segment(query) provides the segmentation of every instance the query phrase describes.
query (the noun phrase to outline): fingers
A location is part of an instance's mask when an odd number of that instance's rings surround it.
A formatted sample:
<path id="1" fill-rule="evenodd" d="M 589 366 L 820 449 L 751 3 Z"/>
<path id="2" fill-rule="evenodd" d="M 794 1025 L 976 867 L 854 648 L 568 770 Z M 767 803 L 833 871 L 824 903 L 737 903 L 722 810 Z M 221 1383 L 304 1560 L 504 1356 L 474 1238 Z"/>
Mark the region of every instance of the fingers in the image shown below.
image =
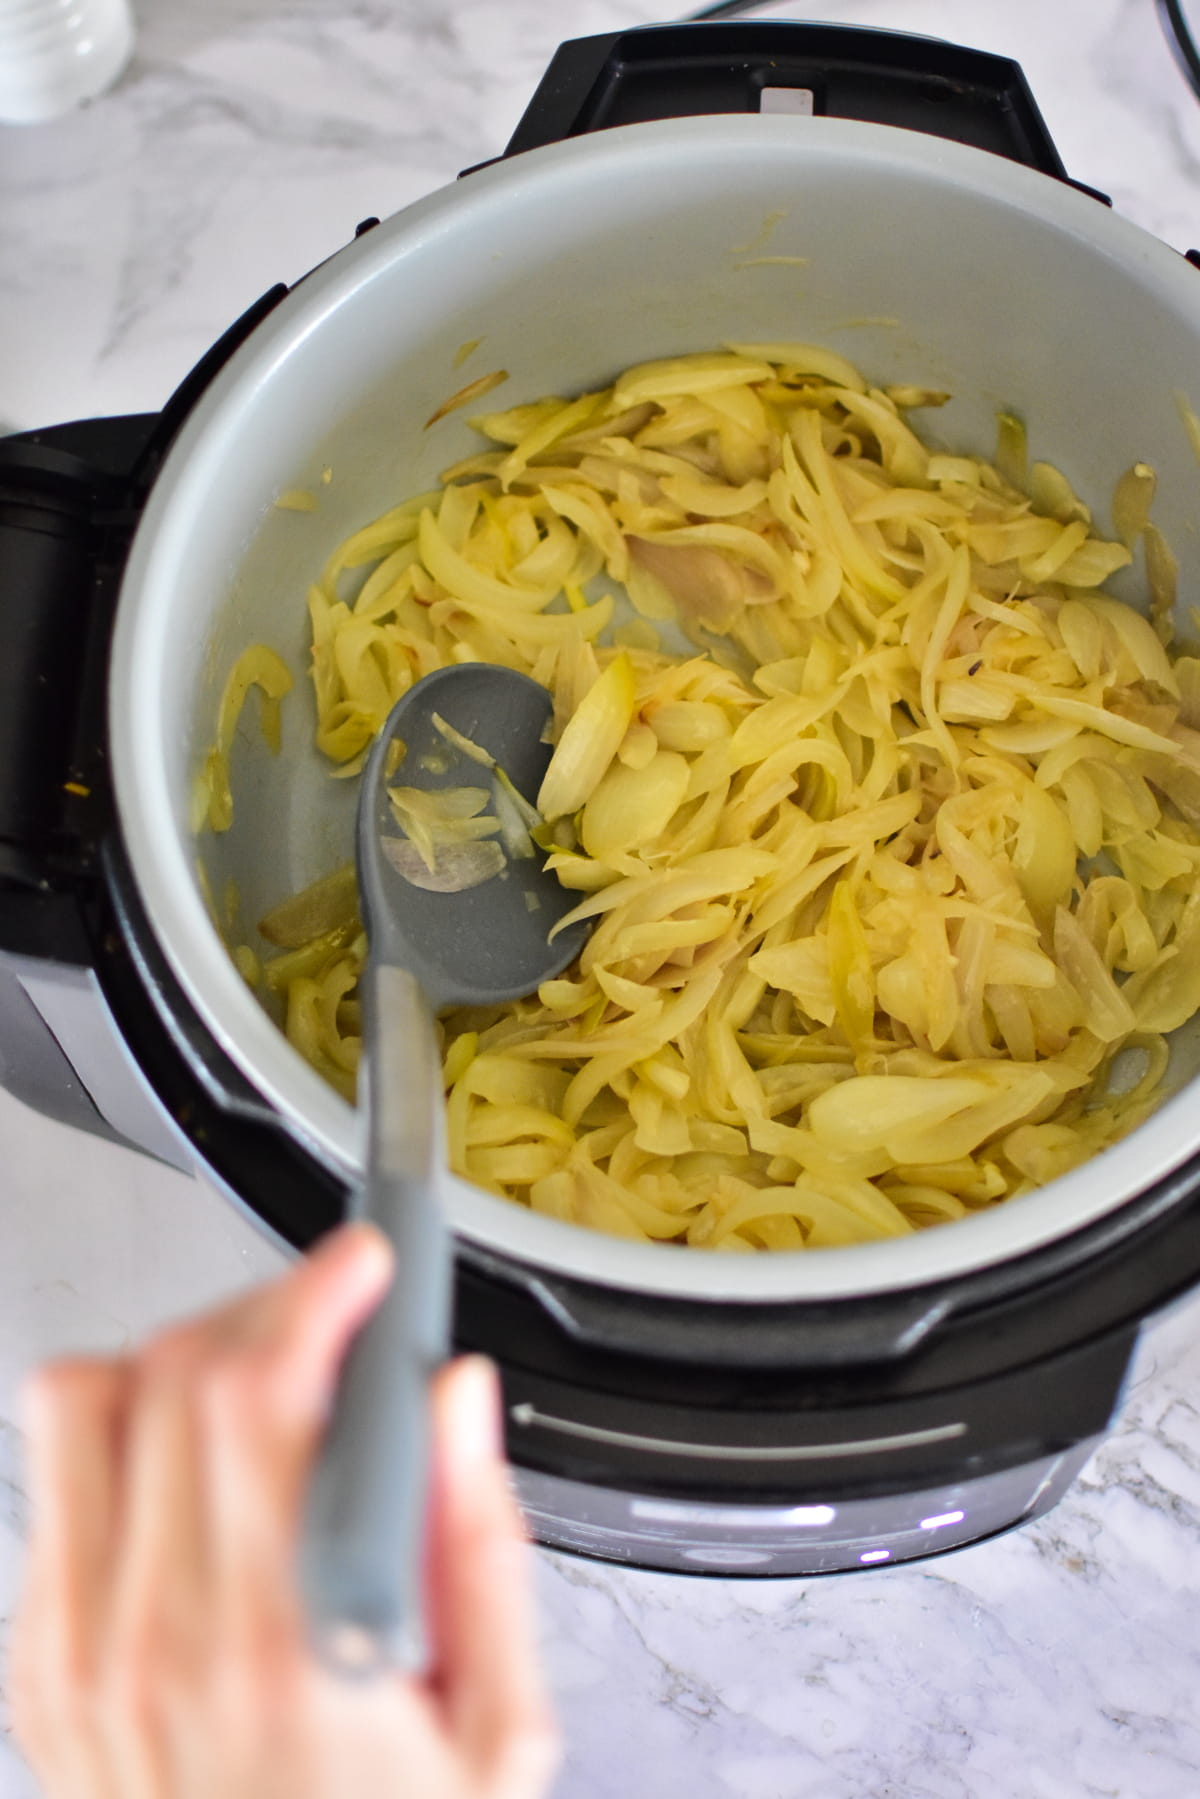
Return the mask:
<path id="1" fill-rule="evenodd" d="M 209 1531 L 202 1491 L 202 1446 L 191 1390 L 196 1354 L 183 1332 L 166 1337 L 143 1353 L 133 1371 L 133 1401 L 127 1426 L 125 1511 L 122 1550 L 114 1574 L 111 1631 L 114 1652 L 122 1666 L 145 1665 L 167 1653 L 184 1667 L 199 1663 L 203 1656 L 211 1559 Z"/>
<path id="2" fill-rule="evenodd" d="M 17 1733 L 48 1787 L 98 1793 L 95 1696 L 103 1671 L 112 1564 L 121 1529 L 122 1486 L 121 1467 L 122 1441 L 131 1388 L 130 1369 L 122 1362 L 72 1360 L 46 1367 L 28 1384 L 26 1402 L 29 1490 L 34 1520 L 25 1595 L 13 1636 L 13 1702 Z"/>
<path id="3" fill-rule="evenodd" d="M 441 1374 L 435 1388 L 435 1486 L 432 1535 L 431 1609 L 440 1687 L 450 1733 L 499 1794 L 540 1792 L 558 1764 L 557 1736 L 544 1692 L 536 1652 L 531 1555 L 501 1457 L 502 1426 L 498 1377 L 493 1365 L 479 1356 L 457 1362 Z"/>
<path id="4" fill-rule="evenodd" d="M 133 1799 L 164 1791 L 220 1791 L 219 1768 L 260 1766 L 267 1743 L 292 1739 L 320 1691 L 331 1719 L 367 1718 L 443 1769 L 469 1767 L 493 1799 L 530 1799 L 549 1781 L 558 1753 L 536 1665 L 527 1549 L 501 1461 L 497 1381 L 491 1365 L 475 1357 L 444 1371 L 434 1386 L 435 1469 L 430 1600 L 437 1655 L 437 1679 L 354 1691 L 316 1676 L 299 1618 L 291 1562 L 300 1498 L 345 1347 L 388 1284 L 391 1256 L 378 1232 L 358 1226 L 337 1234 L 277 1286 L 157 1340 L 132 1363 L 72 1364 L 40 1378 L 31 1405 L 31 1490 L 36 1518 L 28 1605 L 14 1645 L 18 1728 L 52 1793 Z"/>
<path id="5" fill-rule="evenodd" d="M 13 1642 L 17 1726 L 49 1793 L 104 1799 L 148 1799 L 151 1793 L 222 1791 L 215 1770 L 252 1766 L 268 1742 L 296 1735 L 315 1673 L 298 1613 L 291 1559 L 301 1494 L 346 1346 L 387 1286 L 392 1262 L 386 1241 L 371 1227 L 356 1226 L 335 1235 L 277 1285 L 159 1338 L 130 1363 L 71 1364 L 39 1377 L 31 1398 L 31 1493 L 35 1514 L 29 1598 Z M 391 1703 L 406 1702 L 406 1729 L 440 1730 L 441 1707 L 430 1693 L 409 1682 Z"/>
<path id="6" fill-rule="evenodd" d="M 132 1382 L 126 1363 L 80 1360 L 53 1363 L 32 1379 L 26 1393 L 29 1487 L 34 1523 L 28 1575 L 30 1587 L 36 1591 L 45 1624 L 58 1634 L 64 1659 L 71 1668 L 89 1670 L 96 1652 L 119 1523 L 121 1441 Z"/>

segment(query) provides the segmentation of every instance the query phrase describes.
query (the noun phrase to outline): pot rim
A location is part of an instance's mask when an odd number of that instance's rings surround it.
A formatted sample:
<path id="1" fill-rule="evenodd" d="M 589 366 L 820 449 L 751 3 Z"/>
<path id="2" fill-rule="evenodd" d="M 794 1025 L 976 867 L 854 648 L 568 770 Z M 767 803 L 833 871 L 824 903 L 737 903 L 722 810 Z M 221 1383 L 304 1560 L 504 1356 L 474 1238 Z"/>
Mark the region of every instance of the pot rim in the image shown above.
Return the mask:
<path id="1" fill-rule="evenodd" d="M 1078 190 L 992 154 L 892 127 L 796 116 L 718 115 L 625 126 L 524 153 L 423 198 L 340 250 L 292 291 L 221 371 L 186 422 L 148 499 L 123 580 L 113 641 L 109 698 L 109 731 L 116 804 L 128 855 L 152 929 L 183 989 L 219 1045 L 318 1160 L 351 1180 L 362 1167 L 362 1119 L 300 1058 L 243 982 L 204 908 L 162 756 L 152 751 L 170 722 L 156 714 L 156 670 L 171 652 L 171 569 L 185 549 L 206 486 L 239 426 L 300 344 L 329 322 L 356 290 L 450 231 L 470 232 L 478 212 L 515 197 L 528 209 L 590 167 L 614 182 L 643 178 L 650 162 L 701 167 L 708 158 L 798 153 L 911 171 L 1013 208 L 1128 267 L 1177 309 L 1195 307 L 1200 328 L 1200 277 L 1180 254 Z M 1151 1123 L 1049 1186 L 944 1228 L 849 1248 L 740 1257 L 628 1241 L 538 1215 L 446 1174 L 443 1197 L 454 1231 L 491 1252 L 556 1273 L 629 1291 L 743 1303 L 863 1297 L 954 1280 L 1031 1253 L 1080 1231 L 1182 1165 L 1197 1149 L 1195 1102 L 1186 1089 L 1160 1106 Z"/>

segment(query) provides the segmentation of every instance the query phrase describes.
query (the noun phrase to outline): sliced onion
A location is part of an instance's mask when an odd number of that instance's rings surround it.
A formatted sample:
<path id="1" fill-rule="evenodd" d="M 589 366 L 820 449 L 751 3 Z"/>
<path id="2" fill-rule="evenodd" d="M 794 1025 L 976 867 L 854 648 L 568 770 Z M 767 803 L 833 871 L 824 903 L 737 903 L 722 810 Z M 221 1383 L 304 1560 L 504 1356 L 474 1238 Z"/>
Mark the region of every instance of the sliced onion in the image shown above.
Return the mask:
<path id="1" fill-rule="evenodd" d="M 539 791 L 536 808 L 547 822 L 578 811 L 586 802 L 609 767 L 630 724 L 634 712 L 636 692 L 633 670 L 628 654 L 622 650 L 593 684 L 568 722 L 553 755 Z"/>
<path id="2" fill-rule="evenodd" d="M 442 846 L 438 849 L 435 866 L 432 870 L 427 866 L 416 844 L 404 839 L 386 836 L 380 839 L 382 849 L 392 867 L 410 884 L 423 890 L 440 893 L 456 893 L 481 885 L 503 871 L 508 864 L 503 848 L 494 839 Z"/>
<path id="3" fill-rule="evenodd" d="M 272 909 L 259 921 L 259 932 L 270 942 L 284 949 L 294 949 L 352 920 L 357 913 L 357 886 L 354 864 L 347 863 Z"/>

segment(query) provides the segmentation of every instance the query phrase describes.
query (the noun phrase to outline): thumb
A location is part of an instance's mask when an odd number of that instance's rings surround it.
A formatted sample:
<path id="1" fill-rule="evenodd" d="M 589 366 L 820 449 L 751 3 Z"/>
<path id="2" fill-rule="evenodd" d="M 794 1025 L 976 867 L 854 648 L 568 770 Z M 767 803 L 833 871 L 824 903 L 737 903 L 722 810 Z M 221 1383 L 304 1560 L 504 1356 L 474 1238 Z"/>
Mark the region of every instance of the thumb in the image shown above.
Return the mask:
<path id="1" fill-rule="evenodd" d="M 354 1335 L 378 1305 L 392 1278 L 394 1256 L 390 1243 L 378 1227 L 365 1221 L 346 1224 L 329 1235 L 280 1283 L 276 1326 L 281 1357 L 298 1389 L 324 1408 L 329 1403 L 341 1361 Z"/>
<path id="2" fill-rule="evenodd" d="M 335 1231 L 283 1278 L 223 1314 L 216 1353 L 222 1372 L 206 1412 L 205 1470 L 213 1516 L 212 1533 L 217 1586 L 231 1615 L 246 1616 L 290 1591 L 290 1564 L 304 1486 L 343 1356 L 352 1336 L 379 1301 L 390 1279 L 392 1256 L 388 1241 L 375 1226 L 357 1223 Z"/>
<path id="3" fill-rule="evenodd" d="M 228 1359 L 252 1361 L 269 1374 L 273 1412 L 280 1424 L 313 1424 L 327 1411 L 341 1362 L 352 1338 L 378 1304 L 390 1281 L 394 1257 L 388 1240 L 374 1224 L 356 1221 L 330 1233 L 282 1278 L 226 1307 L 207 1327 Z"/>

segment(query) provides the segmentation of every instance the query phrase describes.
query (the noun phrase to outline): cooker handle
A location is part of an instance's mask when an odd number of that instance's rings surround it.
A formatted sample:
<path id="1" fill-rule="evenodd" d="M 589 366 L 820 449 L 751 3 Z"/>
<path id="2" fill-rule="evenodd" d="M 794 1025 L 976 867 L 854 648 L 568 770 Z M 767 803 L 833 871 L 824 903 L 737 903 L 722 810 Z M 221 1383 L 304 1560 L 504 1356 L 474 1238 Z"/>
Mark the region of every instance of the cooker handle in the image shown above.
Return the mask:
<path id="1" fill-rule="evenodd" d="M 6 992 L 0 1036 L 0 1084 L 48 1115 L 122 1142 L 35 1007 L 19 1003 L 15 971 L 40 964 L 95 971 L 110 959 L 107 919 L 107 854 L 116 840 L 107 751 L 106 708 L 108 662 L 118 591 L 128 549 L 150 486 L 181 425 L 222 364 L 288 291 L 280 284 L 249 307 L 185 378 L 161 413 L 84 420 L 0 437 L 0 858 L 0 973 Z M 207 1082 L 223 1112 L 262 1113 L 263 1105 L 232 1070 Z"/>
<path id="2" fill-rule="evenodd" d="M 1069 178 L 1018 63 L 1005 57 L 907 33 L 793 21 L 664 24 L 572 40 L 560 46 L 505 151 L 506 156 L 600 129 L 658 119 L 732 112 L 787 112 L 839 117 L 915 130 L 994 152 L 1063 181 Z"/>
<path id="3" fill-rule="evenodd" d="M 94 898 L 100 879 L 100 846 L 113 829 L 105 724 L 109 651 L 121 575 L 146 495 L 179 428 L 219 368 L 288 290 L 280 284 L 249 307 L 190 372 L 160 413 L 88 420 L 0 437 L 0 731 L 0 950 L 86 965 L 92 961 L 81 916 Z"/>

